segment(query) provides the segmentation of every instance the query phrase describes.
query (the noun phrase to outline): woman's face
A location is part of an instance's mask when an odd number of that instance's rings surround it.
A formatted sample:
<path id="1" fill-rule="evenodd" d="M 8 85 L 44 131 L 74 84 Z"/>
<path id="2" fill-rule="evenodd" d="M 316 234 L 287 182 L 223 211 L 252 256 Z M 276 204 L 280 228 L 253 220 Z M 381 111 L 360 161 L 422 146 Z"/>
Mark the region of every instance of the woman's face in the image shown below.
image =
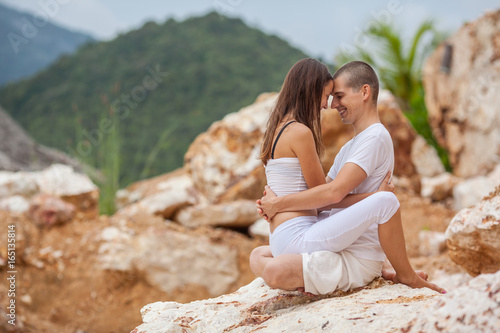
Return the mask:
<path id="1" fill-rule="evenodd" d="M 327 109 L 328 107 L 328 101 L 333 91 L 333 82 L 331 79 L 325 86 L 323 90 L 321 102 L 321 109 Z"/>

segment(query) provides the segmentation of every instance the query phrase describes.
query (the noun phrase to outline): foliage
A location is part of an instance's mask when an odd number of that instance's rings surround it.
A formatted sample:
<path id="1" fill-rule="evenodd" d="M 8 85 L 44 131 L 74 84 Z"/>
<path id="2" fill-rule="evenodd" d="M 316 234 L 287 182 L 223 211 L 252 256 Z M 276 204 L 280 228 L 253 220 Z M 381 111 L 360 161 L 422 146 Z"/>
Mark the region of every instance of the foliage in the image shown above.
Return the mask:
<path id="1" fill-rule="evenodd" d="M 422 22 L 410 40 L 409 45 L 405 45 L 401 32 L 389 23 L 379 22 L 371 25 L 364 33 L 369 40 L 375 45 L 356 46 L 353 50 L 345 50 L 338 53 L 335 58 L 337 65 L 354 60 L 362 60 L 372 65 L 377 72 L 383 87 L 389 90 L 394 94 L 403 110 L 417 132 L 425 138 L 427 142 L 436 148 L 445 167 L 450 170 L 449 162 L 446 151 L 438 145 L 433 135 L 428 120 L 428 113 L 425 105 L 421 71 L 424 62 L 430 53 L 446 37 L 443 33 L 438 31 L 431 20 Z"/>
<path id="2" fill-rule="evenodd" d="M 149 21 L 140 29 L 118 36 L 114 41 L 87 44 L 71 56 L 64 56 L 51 66 L 31 79 L 6 86 L 0 90 L 0 100 L 5 109 L 40 143 L 61 149 L 102 170 L 108 182 L 112 176 L 112 187 L 123 186 L 133 181 L 167 172 L 182 166 L 184 154 L 194 138 L 211 124 L 225 115 L 253 102 L 262 91 L 278 91 L 289 68 L 298 60 L 307 57 L 304 53 L 278 38 L 246 26 L 240 19 L 224 18 L 214 12 L 202 17 L 191 18 L 181 22 L 171 19 L 160 25 Z"/>

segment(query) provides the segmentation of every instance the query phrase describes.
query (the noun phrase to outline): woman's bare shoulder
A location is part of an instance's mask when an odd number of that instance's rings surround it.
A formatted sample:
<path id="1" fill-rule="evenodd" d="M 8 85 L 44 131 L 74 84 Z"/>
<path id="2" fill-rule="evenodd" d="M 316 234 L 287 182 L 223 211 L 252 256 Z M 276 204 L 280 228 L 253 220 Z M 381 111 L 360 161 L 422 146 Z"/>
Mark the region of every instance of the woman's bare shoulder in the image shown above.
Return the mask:
<path id="1" fill-rule="evenodd" d="M 298 122 L 296 122 L 292 124 L 291 123 L 289 127 L 291 127 L 290 132 L 294 134 L 294 136 L 301 137 L 312 137 L 312 132 L 310 128 L 303 124 Z"/>

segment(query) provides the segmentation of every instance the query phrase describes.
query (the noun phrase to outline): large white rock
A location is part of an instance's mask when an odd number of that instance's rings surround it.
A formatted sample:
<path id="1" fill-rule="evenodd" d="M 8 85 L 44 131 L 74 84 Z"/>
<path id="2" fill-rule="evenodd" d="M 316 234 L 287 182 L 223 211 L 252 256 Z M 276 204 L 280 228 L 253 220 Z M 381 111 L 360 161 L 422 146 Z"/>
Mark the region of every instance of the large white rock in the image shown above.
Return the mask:
<path id="1" fill-rule="evenodd" d="M 249 227 L 249 234 L 253 236 L 258 236 L 269 237 L 270 229 L 270 223 L 265 220 L 261 218 L 258 220 Z"/>
<path id="2" fill-rule="evenodd" d="M 437 293 L 427 289 L 411 289 L 401 285 L 389 285 L 383 282 L 381 288 L 365 289 L 352 294 L 338 293 L 329 298 L 322 296 L 314 297 L 304 296 L 296 292 L 286 292 L 268 288 L 260 277 L 248 285 L 231 294 L 212 299 L 185 304 L 170 302 L 159 302 L 147 305 L 141 311 L 144 323 L 135 329 L 133 333 L 202 332 L 222 332 L 226 331 L 243 332 L 316 332 L 320 331 L 333 332 L 367 332 L 395 330 L 404 325 L 431 304 L 434 297 L 440 297 Z"/>
<path id="3" fill-rule="evenodd" d="M 445 169 L 439 157 L 435 148 L 429 145 L 423 137 L 418 134 L 412 144 L 411 154 L 411 158 L 415 166 L 417 172 L 423 177 L 432 177 L 437 176 L 445 172 Z"/>
<path id="4" fill-rule="evenodd" d="M 99 212 L 98 206 L 99 196 L 99 189 L 90 179 L 87 175 L 75 172 L 71 166 L 59 164 L 54 164 L 49 167 L 41 171 L 29 172 L 22 171 L 16 172 L 0 172 L 0 199 L 5 199 L 10 197 L 21 196 L 29 201 L 33 197 L 38 194 L 45 194 L 60 198 L 69 203 L 73 204 L 77 210 L 79 214 L 90 218 L 98 216 Z M 13 208 L 15 202 L 20 203 L 19 199 L 11 199 L 7 204 L 4 200 L 4 205 Z M 23 209 L 21 206 L 17 205 L 15 209 Z"/>
<path id="5" fill-rule="evenodd" d="M 420 242 L 419 245 L 419 251 L 420 255 L 425 256 L 437 256 L 446 250 L 446 237 L 445 233 L 434 231 L 423 230 L 419 232 L 418 237 Z"/>
<path id="6" fill-rule="evenodd" d="M 151 194 L 142 193 L 138 190 L 121 190 L 117 196 L 118 202 L 122 202 L 122 204 L 128 200 L 134 200 L 134 202 L 121 208 L 116 214 L 120 215 L 132 216 L 138 213 L 142 212 L 153 215 L 160 215 L 169 220 L 178 210 L 186 206 L 193 205 L 199 201 L 199 197 L 194 189 L 194 185 L 190 177 L 186 173 L 179 176 L 170 178 L 166 180 L 153 185 L 154 189 Z"/>
<path id="7" fill-rule="evenodd" d="M 75 172 L 71 166 L 60 164 L 54 164 L 49 167 L 39 172 L 35 172 L 31 173 L 39 187 L 41 193 L 49 194 L 60 197 L 71 196 L 77 196 L 83 193 L 89 193 L 98 190 L 97 186 L 93 183 L 87 175 Z"/>
<path id="8" fill-rule="evenodd" d="M 22 196 L 18 195 L 14 195 L 14 196 L 3 199 L 0 199 L 0 209 L 9 211 L 17 213 L 23 213 L 28 211 L 30 206 L 30 205 L 29 201 Z"/>
<path id="9" fill-rule="evenodd" d="M 460 177 L 467 178 L 480 175 L 484 175 L 500 163 L 500 107 L 500 93 L 500 42 L 500 10 L 487 13 L 476 21 L 465 24 L 437 48 L 427 61 L 423 69 L 423 77 L 426 105 L 428 109 L 430 124 L 439 143 L 448 151 L 454 174 Z M 445 64 L 448 57 L 450 64 Z"/>
<path id="10" fill-rule="evenodd" d="M 40 191 L 37 183 L 35 179 L 30 172 L 16 172 L 0 171 L 0 199 L 8 198 L 14 196 L 22 196 L 26 198 L 30 198 L 31 197 Z"/>
<path id="11" fill-rule="evenodd" d="M 205 287 L 210 295 L 219 295 L 227 290 L 237 279 L 239 275 L 238 260 L 238 250 L 228 245 L 216 244 L 212 242 L 209 236 L 188 234 L 176 231 L 166 227 L 151 227 L 138 234 L 123 226 L 113 226 L 105 229 L 98 235 L 96 240 L 101 241 L 99 249 L 99 260 L 101 269 L 140 272 L 150 284 L 166 292 L 172 292 L 177 289 L 194 285 Z"/>
<path id="12" fill-rule="evenodd" d="M 470 207 L 476 204 L 484 197 L 494 190 L 496 186 L 500 185 L 500 164 L 498 164 L 490 174 L 486 176 L 478 176 L 470 178 L 458 183 L 453 187 L 454 209 L 458 211 L 464 208 Z"/>
<path id="13" fill-rule="evenodd" d="M 263 176 L 263 167 L 259 158 L 260 146 L 269 115 L 276 101 L 278 94 L 271 94 L 262 94 L 255 103 L 236 112 L 228 114 L 220 121 L 213 123 L 205 133 L 200 134 L 192 144 L 185 156 L 185 166 L 189 172 L 197 189 L 212 203 L 220 201 L 225 194 L 232 189 L 236 192 L 227 200 L 242 199 L 257 199 L 261 193 L 264 184 L 260 180 Z"/>
<path id="14" fill-rule="evenodd" d="M 472 275 L 495 272 L 500 269 L 500 185 L 496 191 L 473 207 L 463 209 L 451 220 L 446 231 L 448 249 L 451 259 L 466 269 Z"/>
<path id="15" fill-rule="evenodd" d="M 408 332 L 500 332 L 500 272 L 493 274 L 483 274 L 473 279 L 464 285 L 452 290 L 449 294 L 436 300 L 430 307 L 421 313 L 406 327 L 401 331 Z"/>
<path id="16" fill-rule="evenodd" d="M 158 302 L 147 305 L 141 309 L 143 324 L 134 329 L 131 333 L 202 332 L 359 332 L 434 332 L 436 327 L 445 327 L 447 332 L 494 332 L 499 328 L 500 300 L 500 274 L 479 276 L 467 284 L 445 295 L 441 295 L 428 289 L 412 289 L 402 285 L 392 285 L 386 282 L 376 281 L 368 287 L 353 293 L 338 292 L 328 296 L 309 297 L 295 292 L 287 292 L 269 289 L 260 277 L 234 293 L 216 298 L 184 304 L 172 302 Z M 472 297 L 467 296 L 470 290 Z"/>
<path id="17" fill-rule="evenodd" d="M 451 174 L 446 172 L 432 177 L 421 177 L 421 196 L 437 201 L 443 200 L 447 198 L 452 196 L 454 186 L 459 182 L 458 178 Z"/>
<path id="18" fill-rule="evenodd" d="M 187 227 L 194 228 L 205 225 L 210 226 L 241 227 L 247 227 L 251 225 L 259 219 L 254 200 L 238 200 L 231 202 L 214 205 L 202 205 L 192 206 L 182 209 L 176 216 L 174 220 Z"/>

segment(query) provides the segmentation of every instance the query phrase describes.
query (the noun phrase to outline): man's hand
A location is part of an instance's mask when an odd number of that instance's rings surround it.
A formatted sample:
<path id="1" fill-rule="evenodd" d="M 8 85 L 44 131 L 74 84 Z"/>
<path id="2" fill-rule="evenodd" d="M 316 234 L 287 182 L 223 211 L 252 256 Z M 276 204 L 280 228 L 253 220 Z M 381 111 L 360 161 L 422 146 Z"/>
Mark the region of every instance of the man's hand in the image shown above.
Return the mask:
<path id="1" fill-rule="evenodd" d="M 271 222 L 272 218 L 276 215 L 277 211 L 275 211 L 274 206 L 274 202 L 277 197 L 273 191 L 268 187 L 270 186 L 265 186 L 265 189 L 263 193 L 264 195 L 261 199 L 256 201 L 256 203 L 257 209 L 261 217 L 265 219 L 266 221 Z"/>
<path id="2" fill-rule="evenodd" d="M 395 188 L 395 187 L 391 179 L 391 172 L 389 171 L 379 187 L 377 191 L 383 191 L 394 192 Z"/>

